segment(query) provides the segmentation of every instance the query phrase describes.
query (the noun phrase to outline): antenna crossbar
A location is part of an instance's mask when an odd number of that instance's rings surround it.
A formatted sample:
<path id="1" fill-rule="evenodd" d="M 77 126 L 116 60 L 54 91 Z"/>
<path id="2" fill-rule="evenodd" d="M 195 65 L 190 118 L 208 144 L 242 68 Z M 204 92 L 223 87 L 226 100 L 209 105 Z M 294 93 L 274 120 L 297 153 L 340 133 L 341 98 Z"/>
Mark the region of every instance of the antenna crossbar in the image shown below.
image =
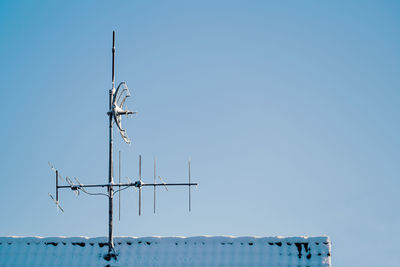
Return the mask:
<path id="1" fill-rule="evenodd" d="M 82 188 L 93 188 L 100 187 L 100 188 L 112 186 L 110 187 L 137 187 L 135 188 L 150 186 L 198 186 L 198 183 L 140 183 L 140 181 L 137 181 L 133 183 L 126 183 L 106 184 L 91 184 L 71 185 L 58 185 L 57 188 L 70 188 L 68 189 L 76 190 Z"/>

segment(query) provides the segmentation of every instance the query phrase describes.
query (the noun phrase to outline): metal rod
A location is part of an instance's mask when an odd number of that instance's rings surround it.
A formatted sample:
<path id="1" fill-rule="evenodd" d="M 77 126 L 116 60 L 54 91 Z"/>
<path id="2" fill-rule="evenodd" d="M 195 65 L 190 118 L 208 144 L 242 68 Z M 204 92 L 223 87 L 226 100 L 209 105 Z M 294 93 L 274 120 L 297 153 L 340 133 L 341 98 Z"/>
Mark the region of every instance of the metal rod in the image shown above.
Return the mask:
<path id="1" fill-rule="evenodd" d="M 192 186 L 196 186 L 199 184 L 197 183 L 150 183 L 143 183 L 142 182 L 141 187 L 146 186 Z M 81 185 L 72 186 L 68 185 L 64 185 L 58 186 L 59 189 L 63 189 L 67 188 L 71 189 L 72 188 L 89 188 L 104 187 L 108 187 L 111 185 L 109 184 L 89 184 L 85 185 L 83 184 Z M 119 184 L 113 184 L 114 188 L 116 186 L 125 187 L 130 186 L 134 187 L 138 187 L 140 186 L 136 186 L 135 183 L 121 183 Z"/>
<path id="2" fill-rule="evenodd" d="M 87 185 L 81 184 L 83 185 L 77 185 L 73 186 L 69 185 L 64 185 L 58 186 L 59 189 L 72 188 L 87 188 L 104 187 L 108 187 L 111 185 L 109 184 L 85 184 Z M 199 184 L 197 183 L 150 183 L 142 183 L 141 186 L 166 186 L 164 185 L 171 186 L 184 186 L 182 185 L 188 186 L 188 185 L 192 186 L 196 186 Z M 113 184 L 114 188 L 116 186 L 125 187 L 129 186 L 138 187 L 135 183 L 122 183 L 118 184 Z"/>
<path id="3" fill-rule="evenodd" d="M 111 185 L 109 184 L 91 184 L 87 185 L 78 185 L 74 186 L 68 185 L 62 185 L 57 187 L 61 189 L 65 188 L 69 188 L 74 187 L 78 188 L 80 187 L 84 188 L 99 187 L 108 187 Z"/>
<path id="4" fill-rule="evenodd" d="M 155 184 L 142 184 L 142 188 L 144 186 L 166 186 L 164 185 L 169 186 L 196 186 L 199 184 L 197 183 L 169 183 L 157 183 Z"/>
<path id="5" fill-rule="evenodd" d="M 118 195 L 119 205 L 118 212 L 119 210 L 119 220 L 120 222 L 121 214 L 121 196 L 120 185 L 119 187 L 119 191 L 120 191 Z M 121 182 L 121 151 L 119 151 L 119 185 Z"/>
<path id="6" fill-rule="evenodd" d="M 154 184 L 154 189 L 153 202 L 153 212 L 155 215 L 156 205 L 156 187 Z M 156 181 L 156 158 L 154 158 L 154 183 L 155 185 Z"/>
<path id="7" fill-rule="evenodd" d="M 141 216 L 141 187 L 139 187 L 139 216 Z M 140 183 L 142 181 L 141 176 L 141 155 L 139 155 L 139 179 Z"/>
<path id="8" fill-rule="evenodd" d="M 113 38 L 112 55 L 112 88 L 116 87 L 115 86 L 115 31 L 113 31 Z"/>
<path id="9" fill-rule="evenodd" d="M 190 158 L 188 161 L 188 167 L 189 175 L 188 173 L 189 181 L 189 213 L 191 210 L 191 189 L 190 185 L 191 181 L 191 171 Z"/>
<path id="10" fill-rule="evenodd" d="M 58 205 L 58 170 L 56 170 L 56 201 Z"/>
<path id="11" fill-rule="evenodd" d="M 139 179 L 141 182 L 141 155 L 139 155 Z"/>
<path id="12" fill-rule="evenodd" d="M 109 149 L 109 177 L 108 181 L 110 185 L 108 186 L 109 200 L 109 241 L 108 239 L 109 247 L 109 253 L 113 252 L 114 247 L 113 240 L 113 185 L 112 187 L 113 181 L 113 115 L 111 111 L 112 109 L 112 100 L 114 96 L 115 90 L 115 74 L 114 70 L 115 62 L 115 31 L 113 31 L 113 35 L 112 58 L 112 88 L 109 92 Z"/>

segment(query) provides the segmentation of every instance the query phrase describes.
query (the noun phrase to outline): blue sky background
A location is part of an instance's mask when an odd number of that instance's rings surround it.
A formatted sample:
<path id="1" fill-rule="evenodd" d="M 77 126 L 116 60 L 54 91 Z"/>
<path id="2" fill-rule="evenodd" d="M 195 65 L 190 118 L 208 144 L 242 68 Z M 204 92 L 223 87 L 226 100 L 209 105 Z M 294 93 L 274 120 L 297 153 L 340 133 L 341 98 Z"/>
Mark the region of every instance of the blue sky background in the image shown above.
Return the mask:
<path id="1" fill-rule="evenodd" d="M 152 189 L 144 192 L 143 216 L 137 216 L 137 192 L 124 190 L 122 197 L 122 220 L 116 223 L 116 236 L 183 235 L 249 235 L 266 236 L 329 235 L 332 241 L 332 257 L 334 266 L 397 266 L 400 259 L 399 236 L 400 107 L 400 3 L 395 1 L 115 1 L 0 1 L 0 95 L 3 109 L 1 139 L 0 235 L 84 236 L 104 236 L 107 232 L 107 199 L 102 197 L 76 196 L 70 191 L 62 191 L 60 197 L 65 214 L 57 213 L 47 193 L 54 192 L 54 177 L 47 164 L 50 160 L 64 175 L 75 176 L 85 183 L 107 182 L 107 123 L 108 91 L 111 85 L 111 53 L 112 29 L 117 31 L 116 81 L 126 81 L 133 94 L 127 106 L 139 112 L 138 116 L 123 121 L 134 144 L 125 146 L 116 132 L 116 151 L 123 150 L 123 176 L 137 177 L 138 154 L 143 154 L 144 181 L 152 181 L 154 156 L 158 159 L 158 173 L 170 182 L 187 181 L 187 157 L 192 157 L 192 175 L 201 185 L 193 191 L 193 213 L 187 213 L 187 189 L 159 190 L 156 216 L 152 214 Z"/>

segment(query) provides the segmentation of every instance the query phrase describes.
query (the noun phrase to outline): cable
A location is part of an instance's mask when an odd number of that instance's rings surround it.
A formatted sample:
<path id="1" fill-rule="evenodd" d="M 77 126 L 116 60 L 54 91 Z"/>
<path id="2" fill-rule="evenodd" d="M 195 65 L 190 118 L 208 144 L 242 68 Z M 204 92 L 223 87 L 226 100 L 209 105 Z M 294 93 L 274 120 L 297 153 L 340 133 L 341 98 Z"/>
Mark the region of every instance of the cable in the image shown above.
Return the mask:
<path id="1" fill-rule="evenodd" d="M 132 186 L 129 186 L 131 185 L 127 186 L 121 189 L 114 191 L 113 195 L 115 195 L 115 194 L 128 188 Z"/>
<path id="2" fill-rule="evenodd" d="M 87 192 L 84 188 L 80 187 L 79 189 L 83 192 L 89 195 L 99 195 L 108 197 L 108 195 L 103 193 L 95 193 Z"/>

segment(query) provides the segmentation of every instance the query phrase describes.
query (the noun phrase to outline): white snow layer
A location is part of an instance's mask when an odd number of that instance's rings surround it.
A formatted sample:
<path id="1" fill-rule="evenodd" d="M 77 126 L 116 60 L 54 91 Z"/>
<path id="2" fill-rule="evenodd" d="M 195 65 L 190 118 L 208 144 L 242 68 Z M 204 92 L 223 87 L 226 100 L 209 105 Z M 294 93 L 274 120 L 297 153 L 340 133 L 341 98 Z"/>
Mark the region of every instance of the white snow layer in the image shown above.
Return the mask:
<path id="1" fill-rule="evenodd" d="M 0 266 L 118 266 L 248 266 L 305 266 L 331 266 L 330 242 L 328 237 L 242 237 L 220 236 L 200 236 L 196 237 L 143 237 L 139 238 L 131 237 L 114 238 L 115 248 L 117 259 L 108 257 L 107 237 L 92 238 L 82 237 L 0 237 Z"/>

